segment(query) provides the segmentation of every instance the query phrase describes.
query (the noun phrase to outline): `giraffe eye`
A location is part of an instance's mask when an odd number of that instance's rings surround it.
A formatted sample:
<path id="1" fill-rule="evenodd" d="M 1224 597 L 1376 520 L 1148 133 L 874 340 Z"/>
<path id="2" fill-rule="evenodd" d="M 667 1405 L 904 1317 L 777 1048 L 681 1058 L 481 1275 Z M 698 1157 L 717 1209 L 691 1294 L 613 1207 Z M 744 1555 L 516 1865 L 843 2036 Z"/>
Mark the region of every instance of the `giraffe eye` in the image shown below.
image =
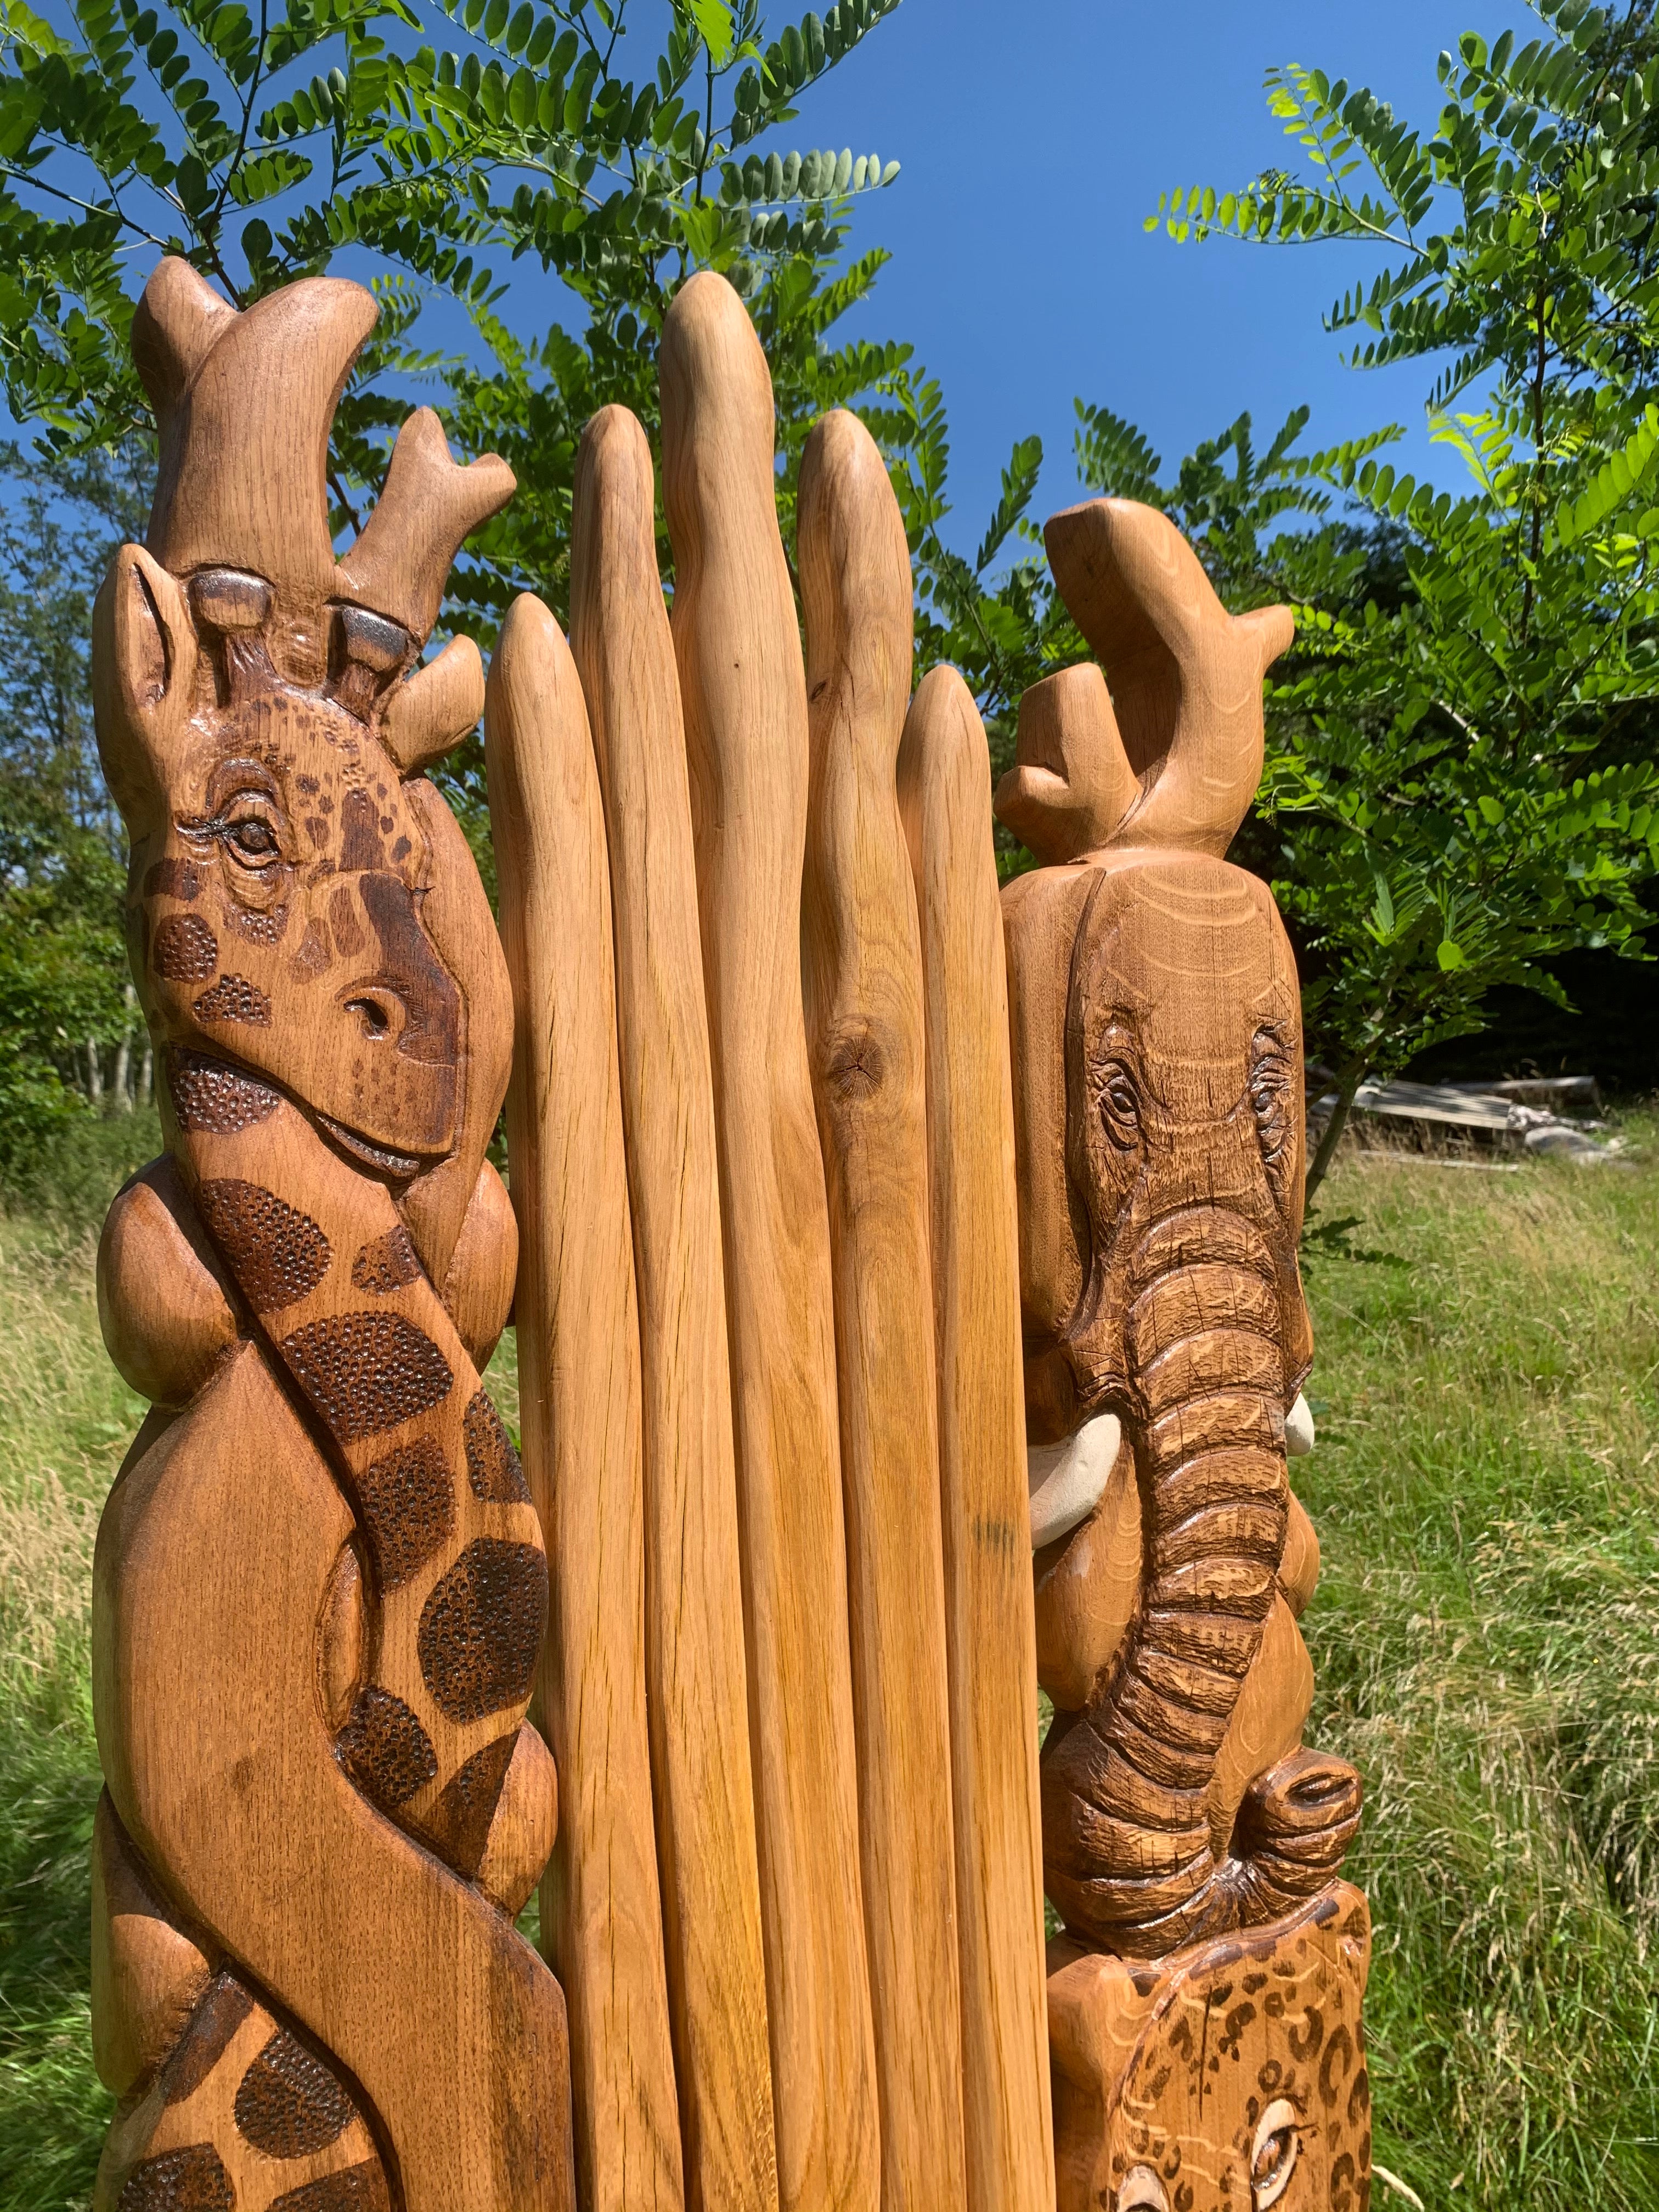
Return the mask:
<path id="1" fill-rule="evenodd" d="M 231 855 L 246 867 L 264 869 L 280 859 L 283 848 L 278 830 L 268 805 L 258 794 L 245 793 L 234 802 L 222 817 L 222 837 Z"/>

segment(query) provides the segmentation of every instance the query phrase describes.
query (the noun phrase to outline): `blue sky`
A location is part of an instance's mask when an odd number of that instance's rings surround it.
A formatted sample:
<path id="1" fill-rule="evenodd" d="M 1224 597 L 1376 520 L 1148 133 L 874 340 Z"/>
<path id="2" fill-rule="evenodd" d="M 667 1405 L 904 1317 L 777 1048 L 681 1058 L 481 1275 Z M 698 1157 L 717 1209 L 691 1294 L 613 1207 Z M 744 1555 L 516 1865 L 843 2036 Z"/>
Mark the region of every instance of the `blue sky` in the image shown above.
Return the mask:
<path id="1" fill-rule="evenodd" d="M 943 386 L 951 422 L 952 541 L 968 550 L 976 541 L 1013 438 L 1036 429 L 1046 448 L 1036 512 L 1047 514 L 1077 496 L 1072 456 L 1073 396 L 1102 402 L 1141 425 L 1169 465 L 1248 407 L 1261 437 L 1304 400 L 1314 410 L 1307 439 L 1326 445 L 1396 419 L 1409 428 L 1403 465 L 1452 484 L 1460 465 L 1426 437 L 1421 402 L 1431 378 L 1419 365 L 1367 374 L 1345 368 L 1321 314 L 1369 264 L 1346 245 L 1266 249 L 1222 240 L 1182 247 L 1141 228 L 1165 187 L 1197 183 L 1237 186 L 1269 164 L 1295 167 L 1295 151 L 1267 108 L 1261 84 L 1268 66 L 1293 60 L 1369 86 L 1431 136 L 1441 104 L 1435 59 L 1465 29 L 1532 36 L 1540 27 L 1525 7 L 1488 0 L 1188 0 L 1181 7 L 1118 0 L 904 0 L 896 14 L 810 94 L 787 137 L 799 145 L 843 143 L 904 164 L 893 186 L 858 202 L 854 240 L 892 251 L 873 301 L 844 327 L 908 340 Z"/>

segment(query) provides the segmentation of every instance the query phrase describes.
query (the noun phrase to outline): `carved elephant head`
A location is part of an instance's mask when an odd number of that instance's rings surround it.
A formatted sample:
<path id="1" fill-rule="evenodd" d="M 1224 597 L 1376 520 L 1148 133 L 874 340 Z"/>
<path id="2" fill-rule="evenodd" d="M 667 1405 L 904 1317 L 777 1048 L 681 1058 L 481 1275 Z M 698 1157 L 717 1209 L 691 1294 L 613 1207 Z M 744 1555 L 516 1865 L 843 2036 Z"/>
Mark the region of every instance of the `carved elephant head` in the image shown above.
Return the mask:
<path id="1" fill-rule="evenodd" d="M 1060 593 L 1105 665 L 1073 667 L 1028 693 L 1021 711 L 1018 764 L 999 789 L 996 810 L 1046 863 L 1004 892 L 1015 1091 L 1028 1428 L 1033 1447 L 1083 1446 L 1103 1423 L 1123 1437 L 1133 1562 L 1121 1636 L 1079 1710 L 1056 1720 L 1042 1759 L 1045 1885 L 1075 1937 L 1126 1957 L 1150 1958 L 1296 1908 L 1334 1876 L 1358 1817 L 1358 1781 L 1346 1765 L 1297 1750 L 1305 1705 L 1218 1820 L 1213 1786 L 1231 1727 L 1277 1607 L 1291 1517 L 1284 1425 L 1311 1361 L 1311 1334 L 1297 1267 L 1303 1176 L 1302 1042 L 1295 963 L 1268 888 L 1223 857 L 1261 777 L 1263 672 L 1291 636 L 1285 609 L 1228 617 L 1191 550 L 1160 513 L 1102 500 L 1054 519 L 1047 539 Z"/>

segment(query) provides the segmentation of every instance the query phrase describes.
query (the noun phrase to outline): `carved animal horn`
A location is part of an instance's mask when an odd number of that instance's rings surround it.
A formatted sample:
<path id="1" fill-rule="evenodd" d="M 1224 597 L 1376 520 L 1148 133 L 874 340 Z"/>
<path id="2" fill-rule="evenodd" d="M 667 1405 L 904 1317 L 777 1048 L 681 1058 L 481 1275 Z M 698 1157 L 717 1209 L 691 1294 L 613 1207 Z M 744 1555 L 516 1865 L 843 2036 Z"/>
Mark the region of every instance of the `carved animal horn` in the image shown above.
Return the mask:
<path id="1" fill-rule="evenodd" d="M 238 313 L 185 261 L 169 256 L 156 267 L 134 315 L 133 354 L 160 422 L 162 454 L 148 549 L 174 577 L 216 566 L 255 574 L 271 583 L 279 603 L 311 610 L 340 598 L 389 617 L 422 641 L 435 621 L 451 563 L 466 534 L 511 498 L 516 483 L 507 463 L 490 454 L 463 468 L 453 460 L 437 415 L 422 408 L 405 421 L 396 442 L 381 500 L 343 562 L 337 565 L 328 526 L 327 452 L 333 417 L 352 364 L 378 318 L 374 298 L 356 283 L 324 277 L 299 281 Z"/>
<path id="2" fill-rule="evenodd" d="M 1291 641 L 1292 617 L 1281 606 L 1229 617 L 1181 532 L 1158 510 L 1124 500 L 1097 500 L 1060 513 L 1048 522 L 1044 539 L 1060 594 L 1111 678 L 1111 695 L 1070 670 L 1033 688 L 1022 702 L 1017 766 L 998 788 L 997 813 L 1046 861 L 1065 860 L 1106 846 L 1152 845 L 1224 854 L 1260 783 L 1263 744 L 1261 678 Z"/>
<path id="3" fill-rule="evenodd" d="M 339 567 L 343 594 L 393 619 L 423 641 L 436 618 L 452 563 L 463 541 L 472 530 L 506 505 L 516 487 L 513 471 L 498 455 L 485 455 L 464 466 L 453 462 L 439 416 L 424 407 L 406 418 L 398 434 L 380 502 Z"/>
<path id="4" fill-rule="evenodd" d="M 328 527 L 327 447 L 333 415 L 352 363 L 378 317 L 373 297 L 355 283 L 324 278 L 302 280 L 237 313 L 185 263 L 171 256 L 158 264 L 135 312 L 132 351 L 161 426 L 161 465 L 148 539 L 150 553 L 176 577 L 210 565 L 257 573 L 274 585 L 278 599 L 316 605 L 335 592 L 335 561 Z"/>

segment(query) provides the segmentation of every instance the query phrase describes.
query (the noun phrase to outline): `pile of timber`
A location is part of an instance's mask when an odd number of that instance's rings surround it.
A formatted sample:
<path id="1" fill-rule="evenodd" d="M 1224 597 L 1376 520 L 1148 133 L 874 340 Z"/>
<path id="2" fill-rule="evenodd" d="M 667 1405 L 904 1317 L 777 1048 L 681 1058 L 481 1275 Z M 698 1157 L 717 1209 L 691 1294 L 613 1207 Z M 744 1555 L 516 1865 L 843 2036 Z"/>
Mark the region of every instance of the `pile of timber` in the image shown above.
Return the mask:
<path id="1" fill-rule="evenodd" d="M 1431 1084 L 1398 1079 L 1362 1085 L 1355 1096 L 1350 1123 L 1363 1148 L 1407 1146 L 1425 1152 L 1463 1146 L 1532 1155 L 1568 1158 L 1586 1165 L 1607 1164 L 1620 1157 L 1621 1139 L 1599 1135 L 1601 1095 L 1594 1077 L 1565 1076 Z M 1336 1105 L 1336 1093 L 1328 1091 L 1309 1103 L 1310 1124 L 1323 1121 Z M 1569 1116 L 1559 1109 L 1570 1106 L 1589 1109 L 1589 1116 Z"/>

